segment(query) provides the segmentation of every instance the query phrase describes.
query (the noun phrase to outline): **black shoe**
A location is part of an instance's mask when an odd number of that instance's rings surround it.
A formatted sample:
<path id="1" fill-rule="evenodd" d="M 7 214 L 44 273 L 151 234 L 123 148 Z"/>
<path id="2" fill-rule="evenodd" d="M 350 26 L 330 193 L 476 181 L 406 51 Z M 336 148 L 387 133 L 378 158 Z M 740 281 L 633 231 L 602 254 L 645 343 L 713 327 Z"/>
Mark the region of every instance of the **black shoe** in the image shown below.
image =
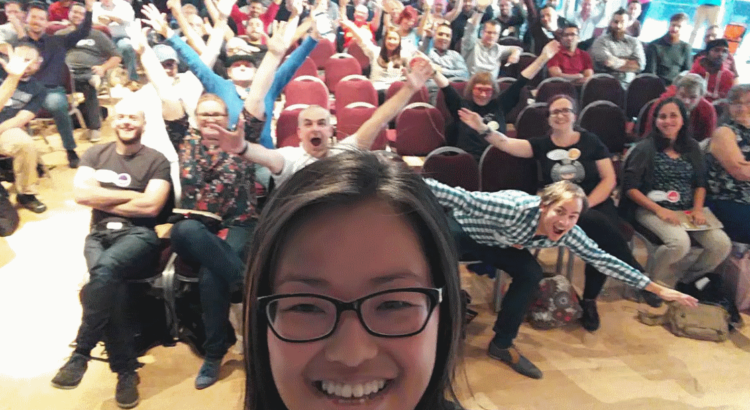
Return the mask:
<path id="1" fill-rule="evenodd" d="M 74 150 L 67 150 L 67 157 L 69 164 L 70 168 L 78 168 L 80 160 L 77 154 Z"/>
<path id="2" fill-rule="evenodd" d="M 663 305 L 663 301 L 660 297 L 653 293 L 644 289 L 645 290 L 638 291 L 639 299 L 642 298 L 645 302 L 645 303 L 654 308 L 659 308 Z"/>
<path id="3" fill-rule="evenodd" d="M 72 389 L 78 386 L 82 379 L 87 369 L 89 358 L 78 353 L 74 353 L 65 365 L 60 369 L 51 382 L 52 386 L 61 389 Z"/>
<path id="4" fill-rule="evenodd" d="M 582 309 L 582 313 L 581 322 L 583 328 L 590 332 L 593 332 L 599 329 L 600 325 L 600 319 L 598 313 L 595 299 L 582 299 L 580 305 Z"/>
<path id="5" fill-rule="evenodd" d="M 496 346 L 494 342 L 490 342 L 488 350 L 488 356 L 494 359 L 499 360 L 509 365 L 514 370 L 520 374 L 535 379 L 541 379 L 543 376 L 542 372 L 537 367 L 521 354 L 518 351 L 514 346 L 504 349 Z"/>
<path id="6" fill-rule="evenodd" d="M 137 387 L 140 381 L 138 374 L 134 371 L 118 374 L 118 382 L 116 388 L 116 401 L 119 408 L 128 409 L 136 407 L 139 403 L 140 399 Z"/>
<path id="7" fill-rule="evenodd" d="M 30 195 L 18 194 L 16 198 L 17 202 L 25 208 L 35 213 L 42 213 L 47 210 L 47 206 L 38 200 L 34 195 Z"/>

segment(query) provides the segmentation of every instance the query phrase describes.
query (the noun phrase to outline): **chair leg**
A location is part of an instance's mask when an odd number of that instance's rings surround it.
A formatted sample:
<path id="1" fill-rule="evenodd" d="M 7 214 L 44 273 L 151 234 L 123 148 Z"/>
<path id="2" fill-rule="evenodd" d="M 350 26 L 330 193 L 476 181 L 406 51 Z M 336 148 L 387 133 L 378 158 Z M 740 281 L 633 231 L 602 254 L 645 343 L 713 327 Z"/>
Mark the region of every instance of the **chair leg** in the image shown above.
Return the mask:
<path id="1" fill-rule="evenodd" d="M 171 337 L 175 340 L 179 337 L 178 326 L 178 321 L 176 311 L 176 305 L 175 288 L 176 284 L 175 277 L 175 263 L 177 255 L 176 253 L 172 253 L 162 274 L 164 298 L 167 309 L 167 323 Z"/>
<path id="2" fill-rule="evenodd" d="M 565 248 L 561 247 L 557 247 L 558 253 L 556 262 L 555 273 L 557 275 L 562 274 L 563 262 L 565 250 Z"/>

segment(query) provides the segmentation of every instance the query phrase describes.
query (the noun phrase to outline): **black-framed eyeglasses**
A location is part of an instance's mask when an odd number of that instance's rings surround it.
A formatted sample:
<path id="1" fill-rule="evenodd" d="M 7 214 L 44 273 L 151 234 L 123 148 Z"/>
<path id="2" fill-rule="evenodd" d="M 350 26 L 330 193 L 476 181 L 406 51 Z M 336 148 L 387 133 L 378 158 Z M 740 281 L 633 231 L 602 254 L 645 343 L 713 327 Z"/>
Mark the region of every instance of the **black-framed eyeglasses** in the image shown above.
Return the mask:
<path id="1" fill-rule="evenodd" d="M 560 109 L 552 110 L 549 113 L 550 117 L 551 116 L 567 115 L 574 112 L 574 110 L 570 108 L 564 108 Z"/>
<path id="2" fill-rule="evenodd" d="M 435 307 L 442 302 L 442 288 L 402 288 L 377 292 L 349 302 L 322 295 L 309 293 L 271 295 L 258 298 L 258 309 L 263 312 L 272 331 L 282 341 L 294 343 L 312 342 L 324 339 L 332 335 L 337 327 L 342 313 L 349 310 L 355 311 L 364 329 L 373 336 L 388 338 L 399 338 L 408 337 L 421 333 L 426 326 Z"/>

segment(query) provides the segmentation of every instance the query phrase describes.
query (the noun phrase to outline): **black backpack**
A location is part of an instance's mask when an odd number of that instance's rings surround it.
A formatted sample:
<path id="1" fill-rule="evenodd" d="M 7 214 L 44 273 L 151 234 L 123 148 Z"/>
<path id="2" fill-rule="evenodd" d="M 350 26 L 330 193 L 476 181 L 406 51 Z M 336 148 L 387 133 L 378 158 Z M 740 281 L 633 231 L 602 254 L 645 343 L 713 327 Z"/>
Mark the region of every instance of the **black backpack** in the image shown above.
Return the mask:
<path id="1" fill-rule="evenodd" d="M 19 216 L 18 212 L 10 201 L 8 192 L 0 184 L 0 237 L 4 237 L 12 235 L 18 227 L 19 223 Z"/>

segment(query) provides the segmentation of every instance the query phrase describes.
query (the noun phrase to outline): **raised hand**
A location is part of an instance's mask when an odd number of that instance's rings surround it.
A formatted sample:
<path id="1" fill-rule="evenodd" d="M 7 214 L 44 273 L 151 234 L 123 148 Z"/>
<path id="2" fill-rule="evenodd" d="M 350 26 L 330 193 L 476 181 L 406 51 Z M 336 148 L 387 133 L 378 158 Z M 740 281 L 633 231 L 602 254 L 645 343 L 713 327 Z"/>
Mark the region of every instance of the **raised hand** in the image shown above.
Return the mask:
<path id="1" fill-rule="evenodd" d="M 540 55 L 544 57 L 547 60 L 551 59 L 555 55 L 559 52 L 561 47 L 559 42 L 557 40 L 553 40 L 545 45 Z"/>
<path id="2" fill-rule="evenodd" d="M 240 115 L 235 131 L 230 131 L 216 124 L 211 123 L 201 130 L 201 135 L 209 142 L 218 145 L 221 150 L 232 154 L 236 154 L 242 151 L 245 145 L 244 134 L 244 115 Z"/>
<path id="3" fill-rule="evenodd" d="M 302 13 L 304 9 L 302 0 L 293 0 L 286 5 L 290 6 L 292 7 L 288 10 L 291 12 L 291 18 L 298 16 Z"/>
<path id="4" fill-rule="evenodd" d="M 2 59 L 0 59 L 0 64 L 9 76 L 23 77 L 29 66 L 35 62 L 35 59 L 31 59 L 26 57 L 25 53 L 15 53 L 12 47 L 9 44 L 7 48 L 8 62 L 6 62 Z"/>
<path id="5" fill-rule="evenodd" d="M 166 5 L 168 9 L 172 11 L 173 14 L 177 12 L 181 12 L 182 8 L 181 0 L 167 0 Z"/>
<path id="6" fill-rule="evenodd" d="M 141 54 L 146 46 L 148 45 L 147 39 L 144 30 L 141 25 L 141 19 L 135 19 L 132 23 L 128 25 L 125 29 L 127 36 L 130 38 L 132 47 L 137 54 Z"/>
<path id="7" fill-rule="evenodd" d="M 216 7 L 219 12 L 221 16 L 228 17 L 231 13 L 233 6 L 236 4 L 237 0 L 220 0 L 216 3 Z M 211 0 L 205 0 L 208 1 L 213 1 Z"/>
<path id="8" fill-rule="evenodd" d="M 411 71 L 406 74 L 407 84 L 415 89 L 421 89 L 425 84 L 434 74 L 433 68 L 429 60 L 426 56 L 420 54 L 414 57 L 418 59 L 418 61 L 412 63 Z"/>
<path id="9" fill-rule="evenodd" d="M 275 28 L 273 34 L 270 38 L 267 43 L 267 48 L 270 53 L 277 55 L 283 55 L 286 51 L 289 46 L 290 41 L 289 37 L 286 32 L 287 22 L 279 22 Z"/>
<path id="10" fill-rule="evenodd" d="M 477 132 L 482 132 L 486 130 L 486 126 L 481 116 L 477 113 L 470 110 L 466 108 L 461 108 L 458 113 L 460 120 L 473 129 Z"/>
<path id="11" fill-rule="evenodd" d="M 147 18 L 142 21 L 150 26 L 159 34 L 166 38 L 170 38 L 172 31 L 168 24 L 165 14 L 160 13 L 156 6 L 152 4 L 147 4 L 143 6 L 142 11 Z"/>
<path id="12" fill-rule="evenodd" d="M 95 0 L 85 0 L 85 2 L 84 4 L 87 11 L 91 11 L 95 2 Z"/>

